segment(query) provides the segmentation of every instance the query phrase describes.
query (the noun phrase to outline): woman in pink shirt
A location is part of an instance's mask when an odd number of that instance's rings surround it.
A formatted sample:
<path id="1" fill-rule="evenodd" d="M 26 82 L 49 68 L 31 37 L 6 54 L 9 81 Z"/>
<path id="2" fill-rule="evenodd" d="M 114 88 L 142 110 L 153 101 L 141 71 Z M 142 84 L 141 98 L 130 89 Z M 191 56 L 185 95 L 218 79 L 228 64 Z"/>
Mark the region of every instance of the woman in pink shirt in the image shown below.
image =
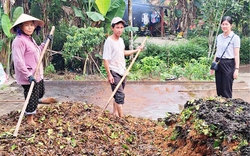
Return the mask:
<path id="1" fill-rule="evenodd" d="M 43 25 L 44 27 L 44 22 L 36 18 L 26 14 L 22 14 L 16 21 L 10 30 L 10 32 L 17 35 L 12 43 L 12 58 L 14 63 L 15 75 L 16 80 L 18 84 L 22 85 L 24 92 L 24 97 L 27 97 L 30 85 L 34 80 L 35 84 L 27 106 L 25 113 L 27 116 L 27 120 L 28 124 L 35 124 L 33 117 L 36 112 L 37 107 L 39 103 L 51 103 L 56 102 L 54 98 L 45 99 L 41 99 L 45 92 L 44 84 L 43 79 L 43 65 L 41 64 L 38 70 L 39 71 L 35 71 L 39 61 L 41 53 L 44 47 L 45 43 L 44 41 L 39 47 L 31 35 L 36 32 L 37 36 L 40 30 Z"/>

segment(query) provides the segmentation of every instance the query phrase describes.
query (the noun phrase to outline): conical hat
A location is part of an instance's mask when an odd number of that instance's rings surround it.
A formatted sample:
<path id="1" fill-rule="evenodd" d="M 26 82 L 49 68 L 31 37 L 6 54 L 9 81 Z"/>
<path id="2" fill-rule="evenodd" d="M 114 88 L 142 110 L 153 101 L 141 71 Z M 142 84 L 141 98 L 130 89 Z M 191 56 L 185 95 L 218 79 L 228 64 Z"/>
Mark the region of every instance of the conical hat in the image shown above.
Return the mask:
<path id="1" fill-rule="evenodd" d="M 14 27 L 24 22 L 30 21 L 34 21 L 35 27 L 39 26 L 42 27 L 44 26 L 44 22 L 41 20 L 39 20 L 39 19 L 23 13 L 24 14 L 21 14 L 11 28 L 10 31 L 12 34 L 15 34 Z"/>

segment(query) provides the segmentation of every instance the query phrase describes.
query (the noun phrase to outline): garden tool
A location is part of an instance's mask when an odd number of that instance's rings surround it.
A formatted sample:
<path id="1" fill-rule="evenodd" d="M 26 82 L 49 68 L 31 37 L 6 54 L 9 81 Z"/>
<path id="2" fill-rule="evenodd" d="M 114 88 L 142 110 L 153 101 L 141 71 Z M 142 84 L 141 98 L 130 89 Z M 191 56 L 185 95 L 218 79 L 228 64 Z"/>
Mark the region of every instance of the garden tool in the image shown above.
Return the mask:
<path id="1" fill-rule="evenodd" d="M 35 83 L 36 82 L 32 81 L 28 94 L 24 103 L 24 105 L 22 109 L 21 113 L 19 117 L 19 119 L 14 132 L 13 135 L 13 136 L 17 137 L 18 131 L 19 131 L 19 127 L 20 127 L 23 116 L 27 106 L 32 92 L 34 87 Z M 41 62 L 42 64 L 43 57 L 49 44 L 50 40 L 48 39 L 45 44 L 44 48 L 41 54 L 41 56 L 39 60 L 38 64 L 35 71 L 35 76 L 34 74 L 35 78 L 37 73 L 38 73 L 40 66 Z M 53 36 L 53 35 L 55 28 L 53 25 L 52 28 L 50 32 L 50 35 Z"/>

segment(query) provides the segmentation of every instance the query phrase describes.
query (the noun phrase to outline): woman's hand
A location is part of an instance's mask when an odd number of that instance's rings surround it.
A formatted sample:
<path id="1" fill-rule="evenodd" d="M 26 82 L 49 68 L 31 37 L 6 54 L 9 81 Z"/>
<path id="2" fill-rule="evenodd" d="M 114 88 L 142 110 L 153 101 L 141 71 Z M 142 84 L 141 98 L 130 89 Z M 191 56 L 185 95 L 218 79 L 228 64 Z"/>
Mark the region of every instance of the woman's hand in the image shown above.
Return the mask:
<path id="1" fill-rule="evenodd" d="M 213 75 L 214 74 L 214 70 L 210 70 L 210 75 Z"/>
<path id="2" fill-rule="evenodd" d="M 237 79 L 238 78 L 239 70 L 237 69 L 235 69 L 233 76 L 234 79 Z"/>

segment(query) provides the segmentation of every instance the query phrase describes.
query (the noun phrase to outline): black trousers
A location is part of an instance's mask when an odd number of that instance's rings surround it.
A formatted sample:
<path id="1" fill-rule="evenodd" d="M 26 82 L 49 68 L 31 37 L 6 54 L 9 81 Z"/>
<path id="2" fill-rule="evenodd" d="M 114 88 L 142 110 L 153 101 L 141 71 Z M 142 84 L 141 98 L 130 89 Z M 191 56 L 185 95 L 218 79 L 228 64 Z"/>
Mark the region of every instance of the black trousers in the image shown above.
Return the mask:
<path id="1" fill-rule="evenodd" d="M 35 84 L 30 97 L 29 102 L 26 108 L 26 113 L 30 114 L 34 114 L 37 108 L 38 104 L 38 100 L 41 98 L 42 98 L 45 93 L 44 81 L 42 80 L 39 82 L 35 83 Z M 25 100 L 27 96 L 30 88 L 30 85 L 22 85 L 22 86 L 24 90 L 24 94 Z"/>
<path id="2" fill-rule="evenodd" d="M 233 76 L 235 69 L 235 60 L 233 59 L 221 59 L 220 63 L 219 64 L 218 69 L 219 70 L 215 71 L 215 75 L 216 85 L 217 95 L 220 96 L 227 98 L 232 98 L 232 91 L 233 83 L 234 79 Z"/>

